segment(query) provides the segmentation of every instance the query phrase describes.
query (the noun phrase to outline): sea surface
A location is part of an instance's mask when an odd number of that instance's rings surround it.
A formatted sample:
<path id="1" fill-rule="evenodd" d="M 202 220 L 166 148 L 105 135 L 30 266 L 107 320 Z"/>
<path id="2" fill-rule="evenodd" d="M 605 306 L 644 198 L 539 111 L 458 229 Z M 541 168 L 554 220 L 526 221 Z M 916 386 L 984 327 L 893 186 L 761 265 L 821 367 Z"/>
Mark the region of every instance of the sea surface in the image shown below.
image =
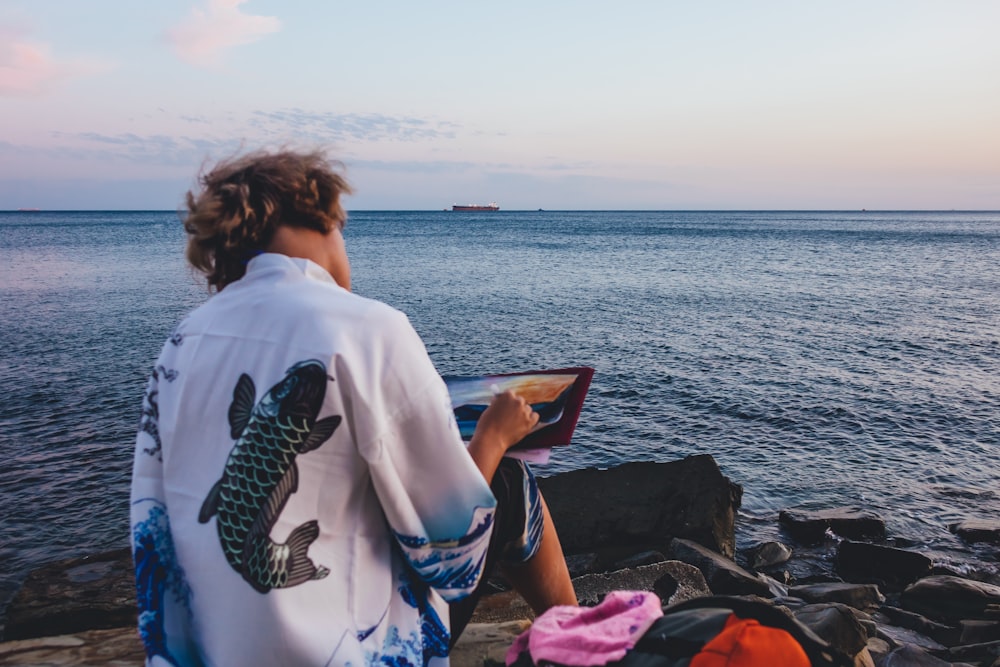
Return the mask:
<path id="1" fill-rule="evenodd" d="M 528 212 L 352 212 L 346 231 L 355 291 L 406 311 L 442 374 L 476 374 L 583 365 L 597 369 L 573 443 L 556 451 L 540 474 L 633 461 L 671 461 L 691 454 L 712 453 L 726 475 L 745 488 L 738 528 L 740 546 L 779 536 L 776 514 L 783 508 L 859 505 L 885 517 L 891 535 L 945 563 L 997 570 L 996 547 L 969 547 L 949 533 L 948 524 L 967 518 L 1000 518 L 1000 212 Z M 129 477 L 141 395 L 154 358 L 174 324 L 209 293 L 184 264 L 182 231 L 177 212 L 0 212 L 0 606 L 7 602 L 28 570 L 41 563 L 126 545 Z"/>

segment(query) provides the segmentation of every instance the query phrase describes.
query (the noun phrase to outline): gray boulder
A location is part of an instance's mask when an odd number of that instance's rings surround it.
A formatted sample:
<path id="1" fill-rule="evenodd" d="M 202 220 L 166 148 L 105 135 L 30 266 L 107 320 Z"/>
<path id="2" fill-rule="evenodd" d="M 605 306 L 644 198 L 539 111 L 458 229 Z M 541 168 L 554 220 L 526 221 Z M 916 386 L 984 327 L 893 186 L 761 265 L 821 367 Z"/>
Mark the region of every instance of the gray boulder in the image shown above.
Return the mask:
<path id="1" fill-rule="evenodd" d="M 977 519 L 968 519 L 958 523 L 949 525 L 949 529 L 967 542 L 983 542 L 995 544 L 1000 544 L 1000 521 Z"/>
<path id="2" fill-rule="evenodd" d="M 996 663 L 1000 657 L 1000 641 L 996 641 L 970 645 L 952 647 L 949 651 L 949 657 L 954 661 L 958 660 L 975 662 L 991 665 Z"/>
<path id="3" fill-rule="evenodd" d="M 689 599 L 712 595 L 701 572 L 695 567 L 686 563 L 675 561 L 664 561 L 658 563 L 631 569 L 599 574 L 588 574 L 573 580 L 574 589 L 581 605 L 590 606 L 596 605 L 610 592 L 618 590 L 635 590 L 655 592 L 660 598 L 663 605 L 671 604 Z"/>
<path id="4" fill-rule="evenodd" d="M 857 582 L 875 583 L 881 585 L 886 591 L 899 591 L 920 578 L 930 574 L 933 564 L 930 558 L 916 552 L 895 548 L 853 541 L 844 541 L 838 547 L 836 561 L 837 570 L 844 579 Z"/>
<path id="5" fill-rule="evenodd" d="M 947 654 L 947 647 L 924 635 L 913 630 L 896 626 L 883 624 L 878 626 L 878 637 L 888 642 L 892 648 L 896 648 L 907 645 L 916 646 L 931 654 L 940 657 Z"/>
<path id="6" fill-rule="evenodd" d="M 991 642 L 1000 640 L 1000 621 L 996 620 L 989 621 L 981 620 L 964 620 L 960 622 L 961 631 L 958 644 L 973 644 Z"/>
<path id="7" fill-rule="evenodd" d="M 662 549 L 675 537 L 690 539 L 730 557 L 734 555 L 735 545 L 734 528 L 736 514 L 742 499 L 742 488 L 723 476 L 712 456 L 700 455 L 666 463 L 629 463 L 607 470 L 586 469 L 568 472 L 539 480 L 539 485 L 546 499 L 566 554 L 622 548 Z"/>
<path id="8" fill-rule="evenodd" d="M 900 598 L 900 603 L 903 608 L 942 622 L 954 624 L 963 619 L 976 619 L 989 620 L 991 616 L 990 612 L 1000 608 L 1000 586 L 989 584 L 948 575 L 938 575 L 924 578 L 906 588 Z"/>
<path id="9" fill-rule="evenodd" d="M 794 509 L 784 510 L 779 513 L 779 522 L 795 539 L 807 544 L 814 544 L 823 541 L 827 529 L 844 538 L 855 539 L 884 539 L 886 534 L 885 521 L 871 512 L 857 507 L 844 507 L 815 511 Z"/>
<path id="10" fill-rule="evenodd" d="M 919 614 L 889 605 L 884 605 L 872 616 L 878 624 L 893 625 L 913 630 L 921 634 L 931 638 L 942 644 L 950 646 L 959 643 L 975 643 L 960 641 L 959 636 L 959 629 L 953 626 L 933 621 Z"/>
<path id="11" fill-rule="evenodd" d="M 854 656 L 867 646 L 868 638 L 867 632 L 851 609 L 846 605 L 834 603 L 805 605 L 793 611 L 795 618 L 807 626 L 816 634 L 837 649 L 849 656 Z"/>
<path id="12" fill-rule="evenodd" d="M 869 584 L 856 584 L 833 582 L 790 587 L 788 591 L 789 595 L 814 603 L 825 602 L 832 602 L 844 604 L 859 610 L 865 610 L 875 608 L 885 600 L 875 585 Z"/>
<path id="13" fill-rule="evenodd" d="M 952 663 L 933 656 L 918 647 L 911 645 L 904 645 L 894 650 L 876 663 L 876 667 L 952 667 Z"/>
<path id="14" fill-rule="evenodd" d="M 764 580 L 756 577 L 742 568 L 730 559 L 693 541 L 677 538 L 670 543 L 667 553 L 670 557 L 695 566 L 700 570 L 713 593 L 724 595 L 756 595 L 767 597 L 771 595 L 768 583 Z"/>
<path id="15" fill-rule="evenodd" d="M 756 570 L 764 569 L 785 563 L 792 557 L 793 553 L 790 547 L 780 542 L 772 541 L 756 545 L 747 551 L 746 555 L 749 566 Z"/>

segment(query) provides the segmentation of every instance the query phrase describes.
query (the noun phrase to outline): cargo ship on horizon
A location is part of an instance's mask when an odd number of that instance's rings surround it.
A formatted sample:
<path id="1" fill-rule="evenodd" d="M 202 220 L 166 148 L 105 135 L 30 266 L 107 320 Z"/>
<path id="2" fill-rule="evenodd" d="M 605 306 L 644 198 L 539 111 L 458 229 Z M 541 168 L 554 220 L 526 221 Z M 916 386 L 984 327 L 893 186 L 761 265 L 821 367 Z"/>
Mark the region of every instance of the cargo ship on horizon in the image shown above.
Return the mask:
<path id="1" fill-rule="evenodd" d="M 484 205 L 472 204 L 462 205 L 454 204 L 451 210 L 460 212 L 479 211 L 499 211 L 500 209 L 499 205 L 495 202 Z"/>

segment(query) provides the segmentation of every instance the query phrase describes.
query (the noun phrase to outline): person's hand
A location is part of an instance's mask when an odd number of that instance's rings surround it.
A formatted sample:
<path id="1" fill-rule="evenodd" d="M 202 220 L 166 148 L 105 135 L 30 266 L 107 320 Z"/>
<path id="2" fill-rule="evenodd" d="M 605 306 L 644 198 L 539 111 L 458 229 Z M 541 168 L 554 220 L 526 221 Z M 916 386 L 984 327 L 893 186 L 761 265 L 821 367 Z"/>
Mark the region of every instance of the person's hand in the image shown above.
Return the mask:
<path id="1" fill-rule="evenodd" d="M 539 420 L 539 416 L 523 398 L 510 391 L 505 391 L 495 395 L 492 401 L 479 419 L 474 437 L 478 436 L 495 440 L 504 452 L 528 435 Z"/>

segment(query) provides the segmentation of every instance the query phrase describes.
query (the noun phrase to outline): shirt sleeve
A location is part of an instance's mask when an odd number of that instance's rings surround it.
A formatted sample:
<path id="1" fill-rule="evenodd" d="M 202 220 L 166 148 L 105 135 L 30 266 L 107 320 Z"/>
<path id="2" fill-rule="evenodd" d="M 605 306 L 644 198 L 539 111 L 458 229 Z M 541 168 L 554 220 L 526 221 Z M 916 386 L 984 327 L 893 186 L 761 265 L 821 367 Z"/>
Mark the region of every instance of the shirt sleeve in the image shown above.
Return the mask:
<path id="1" fill-rule="evenodd" d="M 459 600 L 473 591 L 481 576 L 494 522 L 495 498 L 462 442 L 445 385 L 433 366 L 419 337 L 401 313 L 392 328 L 392 337 L 376 354 L 370 369 L 378 380 L 363 389 L 356 380 L 351 386 L 366 394 L 353 399 L 356 441 L 362 457 L 366 460 L 375 490 L 390 527 L 405 557 L 418 575 L 447 601 Z"/>
<path id="2" fill-rule="evenodd" d="M 131 544 L 133 552 L 138 611 L 138 630 L 145 649 L 147 665 L 191 665 L 194 652 L 191 641 L 190 592 L 176 558 L 165 499 L 163 473 L 163 444 L 160 437 L 158 400 L 160 375 L 169 371 L 158 365 L 151 375 L 143 400 L 134 459 L 130 505 Z"/>

